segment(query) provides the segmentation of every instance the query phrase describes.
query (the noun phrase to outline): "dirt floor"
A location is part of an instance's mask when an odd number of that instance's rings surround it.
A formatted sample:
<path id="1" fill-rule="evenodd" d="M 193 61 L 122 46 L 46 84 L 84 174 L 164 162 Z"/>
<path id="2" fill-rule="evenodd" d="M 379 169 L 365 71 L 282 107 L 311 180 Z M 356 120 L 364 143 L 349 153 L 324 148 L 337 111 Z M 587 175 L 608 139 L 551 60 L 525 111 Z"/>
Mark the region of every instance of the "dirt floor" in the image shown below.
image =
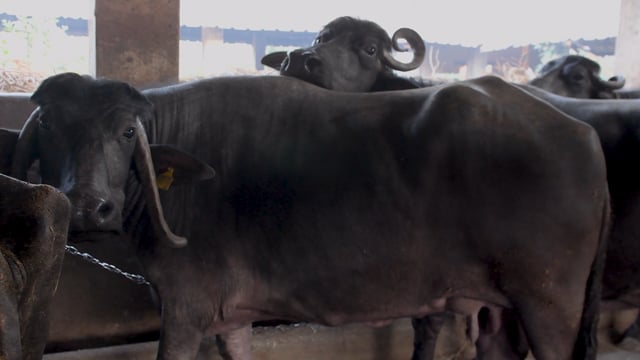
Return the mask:
<path id="1" fill-rule="evenodd" d="M 315 325 L 280 326 L 265 328 L 254 328 L 253 346 L 253 360 L 410 360 L 413 333 L 409 319 L 403 319 L 383 328 L 373 328 L 361 325 L 352 325 L 333 328 Z M 139 344 L 45 355 L 44 360 L 155 360 L 157 341 Z M 447 324 L 438 343 L 436 360 L 469 360 L 473 353 L 472 347 L 465 339 L 464 334 L 465 328 L 463 319 L 459 318 L 454 322 Z M 640 360 L 640 352 L 630 352 L 613 346 L 607 340 L 602 329 L 600 339 L 600 354 L 597 360 Z M 627 343 L 626 346 L 634 346 L 640 350 L 640 344 Z M 222 360 L 218 357 L 214 360 Z"/>

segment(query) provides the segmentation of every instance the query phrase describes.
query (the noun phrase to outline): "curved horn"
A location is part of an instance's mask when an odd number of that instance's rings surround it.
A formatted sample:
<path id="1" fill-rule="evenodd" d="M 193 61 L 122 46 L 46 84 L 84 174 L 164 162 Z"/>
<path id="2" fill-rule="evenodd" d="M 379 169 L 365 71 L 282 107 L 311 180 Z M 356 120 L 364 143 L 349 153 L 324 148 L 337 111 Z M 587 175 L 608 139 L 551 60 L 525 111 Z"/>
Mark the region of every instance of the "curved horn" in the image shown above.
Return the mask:
<path id="1" fill-rule="evenodd" d="M 187 243 L 187 239 L 174 234 L 169 228 L 164 216 L 156 183 L 155 173 L 146 133 L 140 121 L 136 120 L 137 136 L 136 146 L 134 152 L 134 161 L 140 177 L 141 184 L 146 201 L 147 210 L 149 211 L 152 225 L 154 230 L 159 237 L 173 247 L 184 247 Z"/>
<path id="2" fill-rule="evenodd" d="M 601 80 L 600 83 L 602 86 L 612 90 L 616 90 L 622 88 L 625 84 L 626 80 L 623 76 L 619 75 L 615 75 L 617 76 L 610 77 L 607 81 Z"/>
<path id="3" fill-rule="evenodd" d="M 401 71 L 409 71 L 418 68 L 424 60 L 425 54 L 425 45 L 423 40 L 419 34 L 410 28 L 399 28 L 394 34 L 391 40 L 393 48 L 397 51 L 408 51 L 405 49 L 401 49 L 399 45 L 398 40 L 401 38 L 405 39 L 409 44 L 413 50 L 413 58 L 411 62 L 407 63 L 403 63 L 394 58 L 391 53 L 385 49 L 383 52 L 384 61 L 392 68 Z"/>
<path id="4" fill-rule="evenodd" d="M 26 181 L 27 177 L 27 171 L 35 159 L 35 150 L 36 134 L 38 127 L 39 108 L 36 108 L 27 119 L 20 132 L 14 151 L 11 174 L 13 177 Z"/>

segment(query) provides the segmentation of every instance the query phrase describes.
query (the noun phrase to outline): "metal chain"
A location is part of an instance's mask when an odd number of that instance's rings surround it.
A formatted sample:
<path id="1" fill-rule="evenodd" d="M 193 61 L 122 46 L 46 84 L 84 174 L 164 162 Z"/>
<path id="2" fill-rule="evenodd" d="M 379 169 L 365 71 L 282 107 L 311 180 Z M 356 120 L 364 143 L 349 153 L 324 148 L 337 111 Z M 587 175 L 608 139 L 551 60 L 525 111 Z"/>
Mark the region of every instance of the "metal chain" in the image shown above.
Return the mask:
<path id="1" fill-rule="evenodd" d="M 89 262 L 97 265 L 108 271 L 121 275 L 130 280 L 138 284 L 151 285 L 142 275 L 131 274 L 120 269 L 115 266 L 101 261 L 90 254 L 81 252 L 76 248 L 67 244 L 65 250 L 70 254 L 79 256 L 83 259 Z"/>

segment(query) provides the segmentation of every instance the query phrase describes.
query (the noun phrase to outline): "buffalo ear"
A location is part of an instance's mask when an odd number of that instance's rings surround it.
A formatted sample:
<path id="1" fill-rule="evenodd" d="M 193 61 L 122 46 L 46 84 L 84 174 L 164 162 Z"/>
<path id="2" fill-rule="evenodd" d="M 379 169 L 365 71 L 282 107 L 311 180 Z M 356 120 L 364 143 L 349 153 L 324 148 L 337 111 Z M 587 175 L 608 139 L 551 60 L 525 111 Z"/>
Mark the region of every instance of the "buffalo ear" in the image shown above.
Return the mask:
<path id="1" fill-rule="evenodd" d="M 11 166 L 14 152 L 20 131 L 12 129 L 0 128 L 0 173 L 7 175 L 11 174 Z"/>
<path id="2" fill-rule="evenodd" d="M 215 175 L 215 170 L 210 166 L 204 162 L 185 152 L 169 145 L 155 144 L 150 146 L 151 154 L 156 175 L 164 174 L 171 168 L 172 184 L 177 185 L 201 181 L 213 178 Z"/>
<path id="3" fill-rule="evenodd" d="M 277 51 L 279 52 L 274 52 L 266 55 L 262 57 L 261 61 L 261 65 L 262 64 L 271 68 L 279 71 L 281 70 L 281 66 L 283 62 L 287 57 L 287 52 L 283 51 Z"/>
<path id="4" fill-rule="evenodd" d="M 51 76 L 42 81 L 34 93 L 32 94 L 31 99 L 35 104 L 42 105 L 43 103 L 64 102 L 69 102 L 80 101 L 86 93 L 88 87 L 92 80 L 89 75 L 82 76 L 76 73 L 71 72 L 67 72 Z"/>

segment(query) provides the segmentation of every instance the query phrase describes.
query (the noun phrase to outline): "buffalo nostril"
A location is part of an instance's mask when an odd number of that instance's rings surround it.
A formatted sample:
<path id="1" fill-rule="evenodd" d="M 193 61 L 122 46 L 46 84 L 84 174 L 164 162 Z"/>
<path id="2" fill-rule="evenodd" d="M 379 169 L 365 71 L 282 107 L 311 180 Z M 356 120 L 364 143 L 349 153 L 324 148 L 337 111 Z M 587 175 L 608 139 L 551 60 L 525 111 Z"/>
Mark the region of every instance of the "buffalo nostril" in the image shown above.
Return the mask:
<path id="1" fill-rule="evenodd" d="M 316 72 L 321 66 L 321 60 L 314 56 L 309 56 L 305 61 L 304 65 L 307 72 L 312 73 Z"/>
<path id="2" fill-rule="evenodd" d="M 113 204 L 110 202 L 106 201 L 101 203 L 98 207 L 97 211 L 100 217 L 109 217 L 112 212 L 114 208 Z"/>
<path id="3" fill-rule="evenodd" d="M 97 224 L 101 224 L 110 221 L 113 216 L 115 208 L 114 204 L 110 201 L 106 200 L 101 200 L 97 205 L 94 210 L 92 215 L 93 221 Z"/>

